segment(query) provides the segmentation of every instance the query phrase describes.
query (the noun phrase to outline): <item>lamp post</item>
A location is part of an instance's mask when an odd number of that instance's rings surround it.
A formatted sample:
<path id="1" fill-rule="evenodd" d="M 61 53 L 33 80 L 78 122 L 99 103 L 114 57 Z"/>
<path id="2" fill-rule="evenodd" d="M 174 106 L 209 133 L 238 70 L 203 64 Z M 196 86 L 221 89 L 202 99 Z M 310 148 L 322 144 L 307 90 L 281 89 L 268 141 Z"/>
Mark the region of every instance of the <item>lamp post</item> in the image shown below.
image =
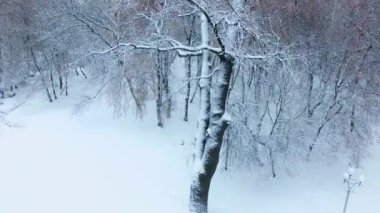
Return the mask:
<path id="1" fill-rule="evenodd" d="M 352 168 L 350 168 L 349 171 L 344 174 L 344 183 L 346 184 L 347 188 L 346 196 L 345 201 L 344 207 L 343 209 L 343 213 L 346 213 L 347 207 L 349 201 L 350 195 L 354 188 L 357 187 L 361 186 L 362 182 L 364 181 L 364 177 L 362 176 L 358 177 L 360 178 L 358 179 L 354 177 L 355 170 Z"/>

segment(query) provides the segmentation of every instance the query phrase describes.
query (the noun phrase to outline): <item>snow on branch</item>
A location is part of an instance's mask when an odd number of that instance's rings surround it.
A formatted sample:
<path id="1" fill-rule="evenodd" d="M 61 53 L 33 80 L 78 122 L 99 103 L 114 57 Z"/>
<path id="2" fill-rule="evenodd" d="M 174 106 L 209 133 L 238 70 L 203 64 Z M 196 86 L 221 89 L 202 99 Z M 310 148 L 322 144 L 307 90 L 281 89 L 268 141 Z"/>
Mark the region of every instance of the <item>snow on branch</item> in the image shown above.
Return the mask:
<path id="1" fill-rule="evenodd" d="M 181 45 L 177 45 L 166 47 L 162 47 L 151 45 L 141 45 L 130 43 L 122 43 L 120 44 L 115 46 L 107 50 L 99 52 L 94 52 L 89 54 L 88 56 L 106 54 L 117 50 L 124 47 L 130 47 L 134 49 L 150 50 L 165 51 L 185 51 L 181 53 L 186 55 L 186 52 L 191 53 L 198 53 L 198 52 L 203 50 L 207 50 L 216 54 L 219 54 L 223 51 L 219 48 L 212 47 L 208 45 L 202 45 L 195 47 L 185 46 Z"/>
<path id="2" fill-rule="evenodd" d="M 206 18 L 208 23 L 212 26 L 214 35 L 215 36 L 218 43 L 221 49 L 221 54 L 225 53 L 225 46 L 219 34 L 219 31 L 216 24 L 212 21 L 211 17 L 205 9 L 197 2 L 193 0 L 188 0 L 188 2 L 197 8 Z"/>
<path id="3" fill-rule="evenodd" d="M 132 49 L 149 50 L 155 50 L 164 52 L 165 51 L 177 51 L 181 57 L 201 55 L 203 50 L 207 50 L 213 53 L 218 55 L 226 53 L 235 58 L 248 59 L 254 60 L 261 59 L 265 59 L 273 57 L 276 57 L 280 54 L 272 54 L 268 55 L 262 54 L 263 55 L 240 54 L 236 54 L 232 52 L 227 51 L 223 52 L 222 48 L 218 48 L 207 45 L 200 45 L 195 47 L 180 45 L 175 45 L 167 47 L 161 47 L 153 45 L 142 45 L 130 43 L 121 43 L 109 49 L 102 51 L 89 53 L 85 58 L 95 55 L 101 55 L 110 53 L 115 51 L 121 48 L 126 48 L 131 47 Z"/>

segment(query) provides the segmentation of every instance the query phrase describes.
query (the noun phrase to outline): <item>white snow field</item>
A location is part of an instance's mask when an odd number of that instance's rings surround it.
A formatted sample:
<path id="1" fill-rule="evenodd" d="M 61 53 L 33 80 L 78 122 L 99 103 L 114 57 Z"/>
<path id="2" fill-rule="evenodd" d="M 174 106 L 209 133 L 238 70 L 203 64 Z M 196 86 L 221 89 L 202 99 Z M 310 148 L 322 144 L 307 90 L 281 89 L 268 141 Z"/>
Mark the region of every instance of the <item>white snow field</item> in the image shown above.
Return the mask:
<path id="1" fill-rule="evenodd" d="M 0 136 L 0 213 L 162 213 L 176 213 L 187 212 L 189 189 L 191 174 L 191 144 L 195 128 L 196 116 L 191 117 L 191 122 L 187 123 L 181 121 L 182 110 L 177 110 L 172 120 L 168 121 L 165 129 L 156 128 L 154 110 L 148 110 L 148 114 L 141 120 L 130 114 L 126 118 L 114 119 L 112 108 L 100 103 L 95 103 L 79 115 L 72 115 L 72 105 L 76 100 L 69 101 L 62 99 L 52 104 L 38 98 L 29 102 L 10 115 L 9 119 L 21 126 L 12 128 L 2 126 Z M 337 166 L 332 167 L 318 166 L 313 170 L 301 171 L 297 176 L 289 177 L 281 176 L 275 180 L 256 177 L 254 171 L 249 173 L 235 172 L 227 173 L 219 171 L 213 180 L 210 198 L 210 213 L 342 213 L 345 194 L 343 179 L 344 168 Z M 351 196 L 347 213 L 380 213 L 380 150 L 377 144 L 374 148 L 374 156 L 367 161 L 363 171 L 367 181 Z"/>

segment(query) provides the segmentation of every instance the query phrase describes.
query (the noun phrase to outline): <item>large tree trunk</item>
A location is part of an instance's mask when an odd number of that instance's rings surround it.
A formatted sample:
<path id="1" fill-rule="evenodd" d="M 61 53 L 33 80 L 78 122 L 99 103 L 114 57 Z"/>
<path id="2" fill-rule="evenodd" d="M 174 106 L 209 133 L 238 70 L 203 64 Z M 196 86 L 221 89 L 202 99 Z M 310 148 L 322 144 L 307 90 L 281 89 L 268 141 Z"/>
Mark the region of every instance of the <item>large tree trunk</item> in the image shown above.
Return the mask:
<path id="1" fill-rule="evenodd" d="M 211 84 L 209 96 L 209 105 L 204 104 L 204 107 L 209 106 L 209 112 L 207 115 L 202 112 L 207 110 L 201 108 L 201 118 L 206 117 L 210 120 L 206 129 L 202 126 L 198 126 L 198 132 L 196 144 L 197 148 L 197 155 L 195 161 L 195 167 L 192 184 L 190 190 L 190 213 L 208 213 L 208 197 L 212 178 L 218 165 L 224 134 L 229 124 L 229 117 L 226 108 L 233 69 L 235 61 L 234 57 L 224 51 L 225 46 L 220 39 L 219 43 L 223 50 L 223 53 L 218 54 L 219 62 L 219 67 L 216 71 L 209 80 Z M 206 14 L 201 14 L 201 25 L 202 45 L 209 45 L 209 23 Z M 231 47 L 236 44 L 237 26 L 232 26 L 227 29 L 227 45 Z M 202 70 L 210 65 L 204 63 L 207 55 L 207 51 L 203 51 L 203 57 Z M 238 0 L 237 2 L 233 1 L 234 5 L 238 5 L 243 4 L 243 1 Z M 214 26 L 213 33 L 217 32 L 216 26 Z M 205 95 L 201 93 L 201 99 Z M 201 76 L 205 76 L 203 71 Z"/>
<path id="2" fill-rule="evenodd" d="M 199 158 L 195 160 L 195 172 L 191 186 L 190 197 L 190 212 L 195 213 L 207 213 L 208 198 L 211 180 L 216 170 L 219 160 L 219 156 L 225 131 L 228 126 L 229 118 L 225 111 L 226 107 L 228 92 L 233 66 L 233 58 L 230 56 L 225 54 L 220 56 L 220 69 L 213 77 L 213 81 L 211 89 L 210 102 L 211 109 L 209 115 L 210 121 L 207 129 L 206 130 L 207 134 L 202 135 L 206 142 L 203 144 L 199 144 L 202 148 Z M 197 142 L 202 142 L 202 140 L 198 140 Z"/>

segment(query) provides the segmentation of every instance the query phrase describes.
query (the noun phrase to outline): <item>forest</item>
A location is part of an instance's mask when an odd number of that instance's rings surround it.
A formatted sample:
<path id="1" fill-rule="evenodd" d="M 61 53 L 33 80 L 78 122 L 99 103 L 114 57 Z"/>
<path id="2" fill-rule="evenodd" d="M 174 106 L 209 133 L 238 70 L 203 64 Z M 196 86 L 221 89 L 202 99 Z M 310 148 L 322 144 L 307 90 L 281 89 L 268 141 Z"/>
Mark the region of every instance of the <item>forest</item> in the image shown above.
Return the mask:
<path id="1" fill-rule="evenodd" d="M 78 84 L 87 84 L 90 92 L 80 98 L 74 106 L 74 111 L 84 111 L 98 100 L 104 100 L 111 109 L 115 118 L 130 117 L 143 120 L 147 113 L 154 113 L 154 124 L 157 129 L 165 129 L 173 119 L 185 122 L 195 121 L 191 139 L 192 155 L 191 181 L 189 185 L 188 211 L 194 213 L 207 213 L 213 176 L 220 170 L 233 172 L 237 170 L 255 174 L 260 173 L 268 180 L 296 174 L 300 168 L 318 162 L 324 162 L 328 164 L 341 163 L 351 168 L 362 168 L 366 160 L 373 154 L 371 150 L 379 137 L 380 89 L 380 0 L 131 0 L 0 0 L 0 116 L 2 123 L 12 127 L 7 118 L 15 109 L 5 109 L 6 103 L 16 100 L 21 103 L 14 108 L 29 104 L 25 101 L 37 93 L 43 94 L 43 102 L 50 105 L 82 91 L 71 90 Z"/>

